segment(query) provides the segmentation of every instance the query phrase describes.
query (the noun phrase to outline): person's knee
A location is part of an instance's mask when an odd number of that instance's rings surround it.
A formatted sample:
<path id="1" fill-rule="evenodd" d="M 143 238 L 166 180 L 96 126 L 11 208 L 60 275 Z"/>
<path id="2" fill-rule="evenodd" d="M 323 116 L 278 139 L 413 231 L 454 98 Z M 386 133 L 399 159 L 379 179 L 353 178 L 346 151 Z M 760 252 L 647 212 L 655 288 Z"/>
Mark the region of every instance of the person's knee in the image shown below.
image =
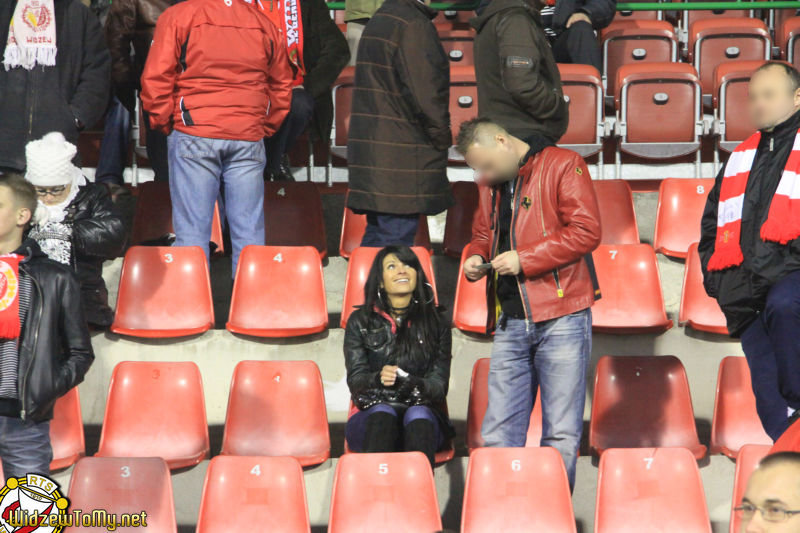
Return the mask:
<path id="1" fill-rule="evenodd" d="M 779 282 L 770 292 L 766 302 L 765 311 L 769 319 L 778 317 L 787 316 L 800 317 L 800 283 L 788 282 Z"/>
<path id="2" fill-rule="evenodd" d="M 426 406 L 412 406 L 407 409 L 403 419 L 404 426 L 407 425 L 416 420 L 427 420 L 431 422 L 435 421 L 435 416 L 432 410 Z"/>

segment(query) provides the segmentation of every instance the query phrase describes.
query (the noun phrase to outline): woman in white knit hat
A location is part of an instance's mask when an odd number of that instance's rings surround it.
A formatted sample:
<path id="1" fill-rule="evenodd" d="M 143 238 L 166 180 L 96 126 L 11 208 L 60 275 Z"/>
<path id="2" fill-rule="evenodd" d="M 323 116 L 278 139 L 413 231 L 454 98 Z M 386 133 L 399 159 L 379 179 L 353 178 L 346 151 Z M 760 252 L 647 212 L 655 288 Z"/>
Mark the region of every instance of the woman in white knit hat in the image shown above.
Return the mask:
<path id="1" fill-rule="evenodd" d="M 26 157 L 27 167 L 25 178 L 35 186 L 40 206 L 46 210 L 46 216 L 30 229 L 29 236 L 38 242 L 42 250 L 50 259 L 73 266 L 81 284 L 84 312 L 90 325 L 104 328 L 109 326 L 113 320 L 113 312 L 108 305 L 108 294 L 102 275 L 102 265 L 104 260 L 112 259 L 122 254 L 125 243 L 125 232 L 122 219 L 116 210 L 104 186 L 88 182 L 79 168 L 73 165 L 72 161 L 77 151 L 75 145 L 66 141 L 61 133 L 53 132 L 26 145 Z"/>

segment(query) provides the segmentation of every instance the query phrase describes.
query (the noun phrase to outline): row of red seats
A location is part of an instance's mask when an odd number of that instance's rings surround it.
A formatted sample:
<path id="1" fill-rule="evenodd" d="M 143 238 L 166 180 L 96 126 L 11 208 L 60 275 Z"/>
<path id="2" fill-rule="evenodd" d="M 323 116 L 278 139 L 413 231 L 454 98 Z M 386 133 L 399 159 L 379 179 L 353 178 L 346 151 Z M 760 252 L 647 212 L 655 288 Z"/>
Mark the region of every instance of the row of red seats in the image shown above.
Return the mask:
<path id="1" fill-rule="evenodd" d="M 109 387 L 97 457 L 161 457 L 173 469 L 192 466 L 209 457 L 210 451 L 202 376 L 195 362 L 119 362 L 114 369 Z M 234 369 L 229 395 L 221 455 L 250 456 L 293 456 L 303 467 L 319 464 L 330 458 L 330 439 L 323 385 L 318 367 L 313 361 L 241 361 Z M 603 356 L 597 364 L 588 441 L 594 453 L 601 456 L 611 448 L 684 447 L 698 459 L 705 456 L 707 447 L 699 442 L 685 367 L 674 356 Z M 709 451 L 735 458 L 745 444 L 771 444 L 758 419 L 746 361 L 741 357 L 727 357 L 720 363 Z M 52 470 L 69 467 L 85 454 L 82 417 L 76 388 L 58 401 L 50 431 L 54 455 Z M 485 357 L 476 361 L 471 378 L 465 440 L 470 453 L 483 446 L 480 431 L 488 400 L 487 384 L 490 360 Z M 538 397 L 528 431 L 528 447 L 538 447 L 542 431 L 541 405 Z M 455 457 L 452 444 L 437 456 L 437 462 L 445 462 Z"/>

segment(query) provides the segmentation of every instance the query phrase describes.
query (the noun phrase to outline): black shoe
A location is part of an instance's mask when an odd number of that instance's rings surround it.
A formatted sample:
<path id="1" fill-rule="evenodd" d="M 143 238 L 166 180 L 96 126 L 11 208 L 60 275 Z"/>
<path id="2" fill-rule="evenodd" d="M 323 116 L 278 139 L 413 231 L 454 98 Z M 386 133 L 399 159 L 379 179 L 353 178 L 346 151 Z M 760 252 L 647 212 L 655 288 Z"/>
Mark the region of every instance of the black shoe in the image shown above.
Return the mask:
<path id="1" fill-rule="evenodd" d="M 278 172 L 274 173 L 272 177 L 272 181 L 296 181 L 291 171 L 290 167 L 283 164 L 281 164 Z"/>

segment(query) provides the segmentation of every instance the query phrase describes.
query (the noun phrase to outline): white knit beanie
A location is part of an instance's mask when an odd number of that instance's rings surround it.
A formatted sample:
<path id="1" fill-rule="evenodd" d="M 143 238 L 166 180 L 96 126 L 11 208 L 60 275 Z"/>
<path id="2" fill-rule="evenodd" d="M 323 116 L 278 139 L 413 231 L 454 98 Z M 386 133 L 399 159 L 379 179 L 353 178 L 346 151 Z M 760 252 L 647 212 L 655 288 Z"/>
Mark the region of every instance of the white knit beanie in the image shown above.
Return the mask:
<path id="1" fill-rule="evenodd" d="M 76 174 L 82 172 L 71 162 L 78 150 L 75 145 L 67 141 L 61 132 L 52 132 L 44 135 L 41 139 L 29 142 L 26 146 L 26 161 L 27 167 L 25 178 L 35 186 L 48 187 L 70 184 L 74 181 Z"/>

